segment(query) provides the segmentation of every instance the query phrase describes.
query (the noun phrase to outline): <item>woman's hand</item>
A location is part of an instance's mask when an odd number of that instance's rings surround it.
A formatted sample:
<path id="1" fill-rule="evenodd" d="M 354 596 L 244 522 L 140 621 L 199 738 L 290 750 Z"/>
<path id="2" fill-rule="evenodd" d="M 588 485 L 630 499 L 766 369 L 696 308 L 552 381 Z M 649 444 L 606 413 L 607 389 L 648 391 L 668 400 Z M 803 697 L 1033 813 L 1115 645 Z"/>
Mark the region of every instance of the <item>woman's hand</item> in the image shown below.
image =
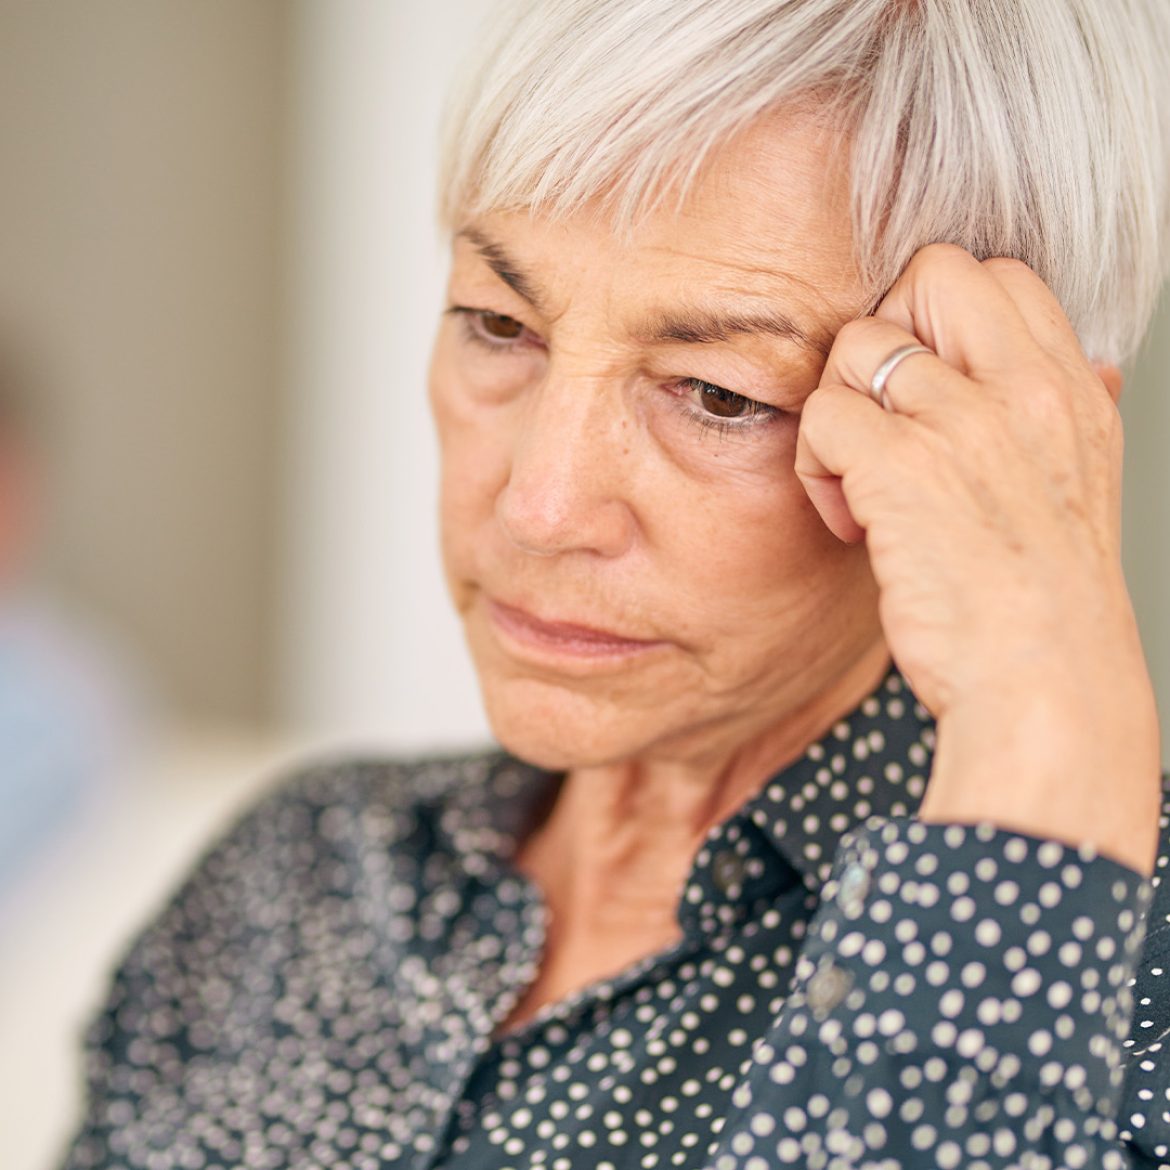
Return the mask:
<path id="1" fill-rule="evenodd" d="M 917 695 L 939 721 L 936 761 L 920 814 L 923 820 L 992 823 L 1075 845 L 1088 844 L 1139 871 L 1151 872 L 1158 836 L 1159 742 L 1153 695 L 1120 563 L 1121 424 L 1114 399 L 1120 383 L 1116 369 L 1091 367 L 1055 296 L 1025 264 L 1004 258 L 980 262 L 959 247 L 932 244 L 917 254 L 872 317 L 849 323 L 838 334 L 820 383 L 804 406 L 795 470 L 828 527 L 844 541 L 865 540 L 881 594 L 881 620 L 892 654 Z M 867 392 L 874 372 L 891 352 L 916 340 L 935 352 L 907 357 L 886 384 L 893 411 L 883 410 Z"/>

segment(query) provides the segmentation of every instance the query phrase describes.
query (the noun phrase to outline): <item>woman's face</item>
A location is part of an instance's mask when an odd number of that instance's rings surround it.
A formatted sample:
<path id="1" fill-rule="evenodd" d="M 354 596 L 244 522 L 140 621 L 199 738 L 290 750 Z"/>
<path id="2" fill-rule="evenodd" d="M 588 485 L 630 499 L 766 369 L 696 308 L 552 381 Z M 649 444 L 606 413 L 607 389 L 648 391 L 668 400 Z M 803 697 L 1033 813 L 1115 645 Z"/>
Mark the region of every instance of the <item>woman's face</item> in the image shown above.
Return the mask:
<path id="1" fill-rule="evenodd" d="M 825 529 L 793 472 L 801 403 L 815 387 L 836 329 L 859 312 L 863 300 L 851 256 L 847 188 L 835 148 L 806 121 L 771 119 L 741 135 L 710 165 L 681 214 L 670 208 L 650 217 L 624 242 L 587 211 L 560 222 L 513 212 L 466 221 L 455 238 L 448 302 L 432 358 L 431 393 L 442 453 L 442 538 L 448 583 L 476 662 L 491 723 L 503 746 L 536 763 L 560 769 L 633 759 L 692 759 L 735 749 L 780 723 L 835 680 L 880 639 L 876 593 L 863 546 L 844 546 Z"/>

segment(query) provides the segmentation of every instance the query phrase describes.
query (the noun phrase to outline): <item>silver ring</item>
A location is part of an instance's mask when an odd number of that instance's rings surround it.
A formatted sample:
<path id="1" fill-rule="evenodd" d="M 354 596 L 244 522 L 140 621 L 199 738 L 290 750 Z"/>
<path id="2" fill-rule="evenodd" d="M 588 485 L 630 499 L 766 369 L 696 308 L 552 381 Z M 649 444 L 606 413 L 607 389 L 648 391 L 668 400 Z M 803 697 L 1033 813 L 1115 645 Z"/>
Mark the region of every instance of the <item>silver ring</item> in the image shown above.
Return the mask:
<path id="1" fill-rule="evenodd" d="M 897 366 L 908 357 L 917 353 L 933 354 L 932 350 L 919 343 L 911 343 L 896 349 L 879 365 L 872 378 L 869 388 L 870 396 L 887 411 L 894 411 L 893 406 L 886 391 L 886 385 Z"/>

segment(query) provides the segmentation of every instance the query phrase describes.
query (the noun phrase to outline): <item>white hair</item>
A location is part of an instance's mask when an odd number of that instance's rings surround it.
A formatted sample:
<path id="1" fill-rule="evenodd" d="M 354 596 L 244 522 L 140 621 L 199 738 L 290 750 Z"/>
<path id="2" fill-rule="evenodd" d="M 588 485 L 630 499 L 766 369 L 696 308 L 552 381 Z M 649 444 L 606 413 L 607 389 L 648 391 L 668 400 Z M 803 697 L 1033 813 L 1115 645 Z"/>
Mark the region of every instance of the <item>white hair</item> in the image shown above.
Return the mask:
<path id="1" fill-rule="evenodd" d="M 447 111 L 440 182 L 443 223 L 501 208 L 564 215 L 600 198 L 617 225 L 631 226 L 671 191 L 682 197 L 711 151 L 765 112 L 811 99 L 850 138 L 853 229 L 859 267 L 871 293 L 887 289 L 917 249 L 937 240 L 959 244 L 978 256 L 1014 256 L 1032 267 L 1055 290 L 1090 357 L 1120 363 L 1138 349 L 1170 260 L 1170 0 L 505 0 L 497 5 Z"/>

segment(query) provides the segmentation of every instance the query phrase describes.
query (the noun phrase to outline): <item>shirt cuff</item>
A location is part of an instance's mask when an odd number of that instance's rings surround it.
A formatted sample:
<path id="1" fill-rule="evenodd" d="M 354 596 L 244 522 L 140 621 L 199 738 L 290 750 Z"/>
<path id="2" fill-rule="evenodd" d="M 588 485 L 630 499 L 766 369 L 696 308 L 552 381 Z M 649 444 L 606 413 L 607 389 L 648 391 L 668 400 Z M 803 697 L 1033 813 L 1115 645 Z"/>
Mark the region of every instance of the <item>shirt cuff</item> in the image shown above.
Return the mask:
<path id="1" fill-rule="evenodd" d="M 985 825 L 926 824 L 914 818 L 873 818 L 843 837 L 798 965 L 787 1010 L 811 1012 L 823 1037 L 862 1052 L 914 1055 L 916 1064 L 934 1054 L 948 1062 L 976 1066 L 998 1089 L 1020 1080 L 1049 1092 L 1065 1090 L 1080 1109 L 1115 1117 L 1124 1075 L 1122 1043 L 1128 1036 L 1134 1006 L 1129 987 L 1142 947 L 1153 884 L 1135 871 L 1092 852 Z"/>

